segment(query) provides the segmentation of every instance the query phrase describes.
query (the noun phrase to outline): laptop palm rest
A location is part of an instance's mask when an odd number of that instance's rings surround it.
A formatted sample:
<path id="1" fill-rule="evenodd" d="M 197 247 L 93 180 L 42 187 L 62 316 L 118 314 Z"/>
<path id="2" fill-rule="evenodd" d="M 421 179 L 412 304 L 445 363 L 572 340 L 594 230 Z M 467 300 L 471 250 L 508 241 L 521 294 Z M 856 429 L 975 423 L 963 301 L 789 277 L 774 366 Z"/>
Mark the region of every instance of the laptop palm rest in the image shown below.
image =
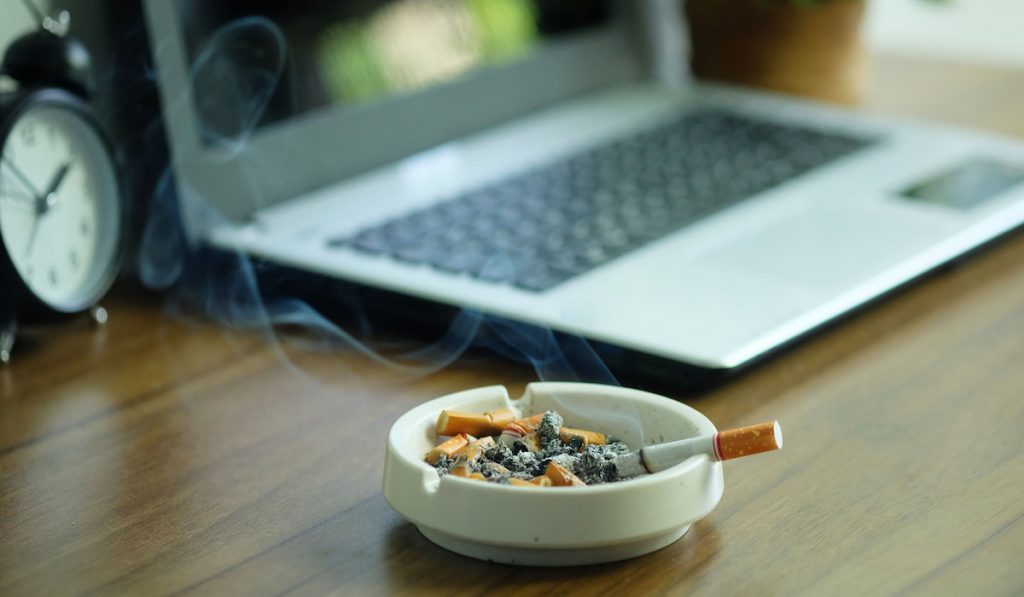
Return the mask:
<path id="1" fill-rule="evenodd" d="M 706 256 L 709 265 L 811 290 L 834 291 L 859 283 L 927 246 L 935 237 L 935 229 L 919 222 L 894 222 L 891 218 L 877 219 L 865 213 L 838 209 L 814 209 L 774 224 L 723 247 Z"/>

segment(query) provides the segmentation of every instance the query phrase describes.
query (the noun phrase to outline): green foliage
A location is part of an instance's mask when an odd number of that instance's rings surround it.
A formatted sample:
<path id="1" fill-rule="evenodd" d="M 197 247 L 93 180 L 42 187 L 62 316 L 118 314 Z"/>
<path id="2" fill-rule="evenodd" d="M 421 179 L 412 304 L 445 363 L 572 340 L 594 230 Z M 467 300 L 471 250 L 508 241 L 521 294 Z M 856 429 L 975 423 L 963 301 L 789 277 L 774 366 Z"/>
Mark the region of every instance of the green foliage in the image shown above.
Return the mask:
<path id="1" fill-rule="evenodd" d="M 497 61 L 514 57 L 525 53 L 539 36 L 531 4 L 522 0 L 468 0 L 467 5 L 476 23 L 479 34 L 480 53 L 486 60 Z"/>

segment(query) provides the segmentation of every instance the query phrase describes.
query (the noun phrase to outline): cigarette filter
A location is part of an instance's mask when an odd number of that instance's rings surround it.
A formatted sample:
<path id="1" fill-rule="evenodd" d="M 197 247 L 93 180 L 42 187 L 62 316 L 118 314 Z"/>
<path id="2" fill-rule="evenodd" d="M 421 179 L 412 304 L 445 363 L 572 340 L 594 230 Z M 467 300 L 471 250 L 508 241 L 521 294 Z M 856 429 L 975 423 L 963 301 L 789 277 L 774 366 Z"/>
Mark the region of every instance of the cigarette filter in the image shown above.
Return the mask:
<path id="1" fill-rule="evenodd" d="M 563 443 L 569 443 L 570 440 L 577 437 L 582 439 L 584 445 L 606 445 L 606 436 L 598 432 L 573 428 L 563 427 L 559 431 L 559 437 Z"/>
<path id="2" fill-rule="evenodd" d="M 648 446 L 639 451 L 616 457 L 615 462 L 619 474 L 624 477 L 630 477 L 646 473 L 652 473 L 667 469 L 695 455 L 704 454 L 717 461 L 727 460 L 782 448 L 783 442 L 781 428 L 776 420 L 746 427 L 718 432 L 714 434 Z"/>
<path id="3" fill-rule="evenodd" d="M 506 444 L 507 438 L 518 439 L 528 434 L 537 430 L 543 418 L 543 412 L 526 418 L 516 420 L 509 423 L 501 430 L 501 442 Z"/>
<path id="4" fill-rule="evenodd" d="M 513 421 L 505 426 L 502 430 L 498 440 L 502 444 L 511 447 L 516 440 L 519 440 L 536 431 L 543 419 L 544 413 L 540 413 L 529 417 Z"/>
<path id="5" fill-rule="evenodd" d="M 479 460 L 485 451 L 495 445 L 495 440 L 491 437 L 484 437 L 473 441 L 456 452 L 454 456 L 457 461 L 451 466 L 450 473 L 454 475 L 465 477 L 471 475 L 471 464 Z"/>
<path id="6" fill-rule="evenodd" d="M 460 433 L 478 436 L 495 435 L 499 434 L 507 425 L 515 420 L 515 415 L 511 408 L 504 408 L 482 413 L 470 413 L 459 411 L 442 410 L 436 422 L 436 431 L 438 435 L 454 435 Z"/>
<path id="7" fill-rule="evenodd" d="M 574 474 L 564 467 L 552 461 L 548 465 L 545 474 L 554 486 L 585 486 L 586 484 Z"/>
<path id="8" fill-rule="evenodd" d="M 727 460 L 773 450 L 781 449 L 783 442 L 781 429 L 777 421 L 772 421 L 746 427 L 718 432 L 715 445 L 719 460 Z"/>
<path id="9" fill-rule="evenodd" d="M 459 434 L 436 446 L 426 454 L 425 460 L 432 465 L 436 465 L 442 456 L 452 457 L 458 451 L 467 446 L 470 442 L 476 439 L 465 434 Z"/>
<path id="10" fill-rule="evenodd" d="M 509 483 L 516 486 L 535 487 L 549 487 L 553 485 L 551 479 L 545 476 L 539 476 L 533 478 L 528 481 L 514 477 L 509 477 Z"/>
<path id="11" fill-rule="evenodd" d="M 526 446 L 529 451 L 536 452 L 541 449 L 541 442 L 539 436 L 535 431 L 517 439 L 520 441 Z"/>
<path id="12" fill-rule="evenodd" d="M 488 476 L 493 475 L 506 476 L 510 474 L 510 472 L 507 468 L 500 464 L 495 462 L 484 462 L 481 466 L 481 473 L 488 473 Z"/>

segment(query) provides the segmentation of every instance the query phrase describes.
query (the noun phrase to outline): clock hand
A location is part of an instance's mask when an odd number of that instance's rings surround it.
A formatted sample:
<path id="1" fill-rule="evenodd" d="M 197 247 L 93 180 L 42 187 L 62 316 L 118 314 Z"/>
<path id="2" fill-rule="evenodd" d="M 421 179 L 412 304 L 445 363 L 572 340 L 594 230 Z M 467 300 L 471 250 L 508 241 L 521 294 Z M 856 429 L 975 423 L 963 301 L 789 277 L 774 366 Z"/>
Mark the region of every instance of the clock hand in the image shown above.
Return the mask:
<path id="1" fill-rule="evenodd" d="M 28 243 L 25 254 L 28 256 L 30 255 L 39 227 L 41 219 L 41 214 L 37 208 L 35 215 L 32 225 L 29 238 Z"/>
<path id="2" fill-rule="evenodd" d="M 33 222 L 26 251 L 26 255 L 30 254 L 36 238 L 41 219 L 56 203 L 56 193 L 66 177 L 73 163 L 69 161 L 63 164 L 55 174 L 47 188 L 46 193 L 38 197 L 36 204 L 35 216 Z"/>
<path id="3" fill-rule="evenodd" d="M 52 207 L 52 203 L 56 200 L 51 198 L 59 189 L 71 168 L 72 162 L 68 161 L 61 166 L 55 174 L 45 192 L 41 197 L 41 201 L 45 201 L 47 204 L 47 208 Z"/>
<path id="4" fill-rule="evenodd" d="M 10 159 L 5 156 L 0 156 L 0 160 L 7 165 L 10 170 L 30 194 L 38 200 L 40 195 L 26 175 L 18 168 L 14 164 Z"/>

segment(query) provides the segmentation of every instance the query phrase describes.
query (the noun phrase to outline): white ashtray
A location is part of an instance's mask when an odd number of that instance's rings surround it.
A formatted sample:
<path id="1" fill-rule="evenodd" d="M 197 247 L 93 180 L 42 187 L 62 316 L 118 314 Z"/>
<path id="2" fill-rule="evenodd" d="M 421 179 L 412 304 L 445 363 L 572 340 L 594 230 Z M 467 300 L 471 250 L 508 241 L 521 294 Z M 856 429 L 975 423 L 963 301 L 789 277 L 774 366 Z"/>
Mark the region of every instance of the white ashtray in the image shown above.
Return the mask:
<path id="1" fill-rule="evenodd" d="M 716 433 L 714 425 L 699 412 L 675 400 L 639 390 L 594 384 L 541 382 L 530 384 L 521 399 L 511 401 L 504 386 L 481 387 L 438 398 L 406 412 L 390 429 L 385 460 L 383 486 L 384 498 L 397 512 L 417 526 L 424 536 L 441 547 L 470 557 L 509 564 L 556 566 L 602 563 L 636 557 L 670 545 L 684 535 L 692 523 L 708 514 L 719 503 L 724 487 L 722 464 L 700 454 L 665 470 L 624 481 L 583 487 L 525 487 L 490 483 L 448 475 L 441 477 L 423 458 L 439 441 L 434 428 L 441 409 L 483 412 L 505 407 L 512 408 L 520 418 L 554 409 L 564 416 L 566 425 L 598 431 L 617 437 L 632 448 Z"/>

